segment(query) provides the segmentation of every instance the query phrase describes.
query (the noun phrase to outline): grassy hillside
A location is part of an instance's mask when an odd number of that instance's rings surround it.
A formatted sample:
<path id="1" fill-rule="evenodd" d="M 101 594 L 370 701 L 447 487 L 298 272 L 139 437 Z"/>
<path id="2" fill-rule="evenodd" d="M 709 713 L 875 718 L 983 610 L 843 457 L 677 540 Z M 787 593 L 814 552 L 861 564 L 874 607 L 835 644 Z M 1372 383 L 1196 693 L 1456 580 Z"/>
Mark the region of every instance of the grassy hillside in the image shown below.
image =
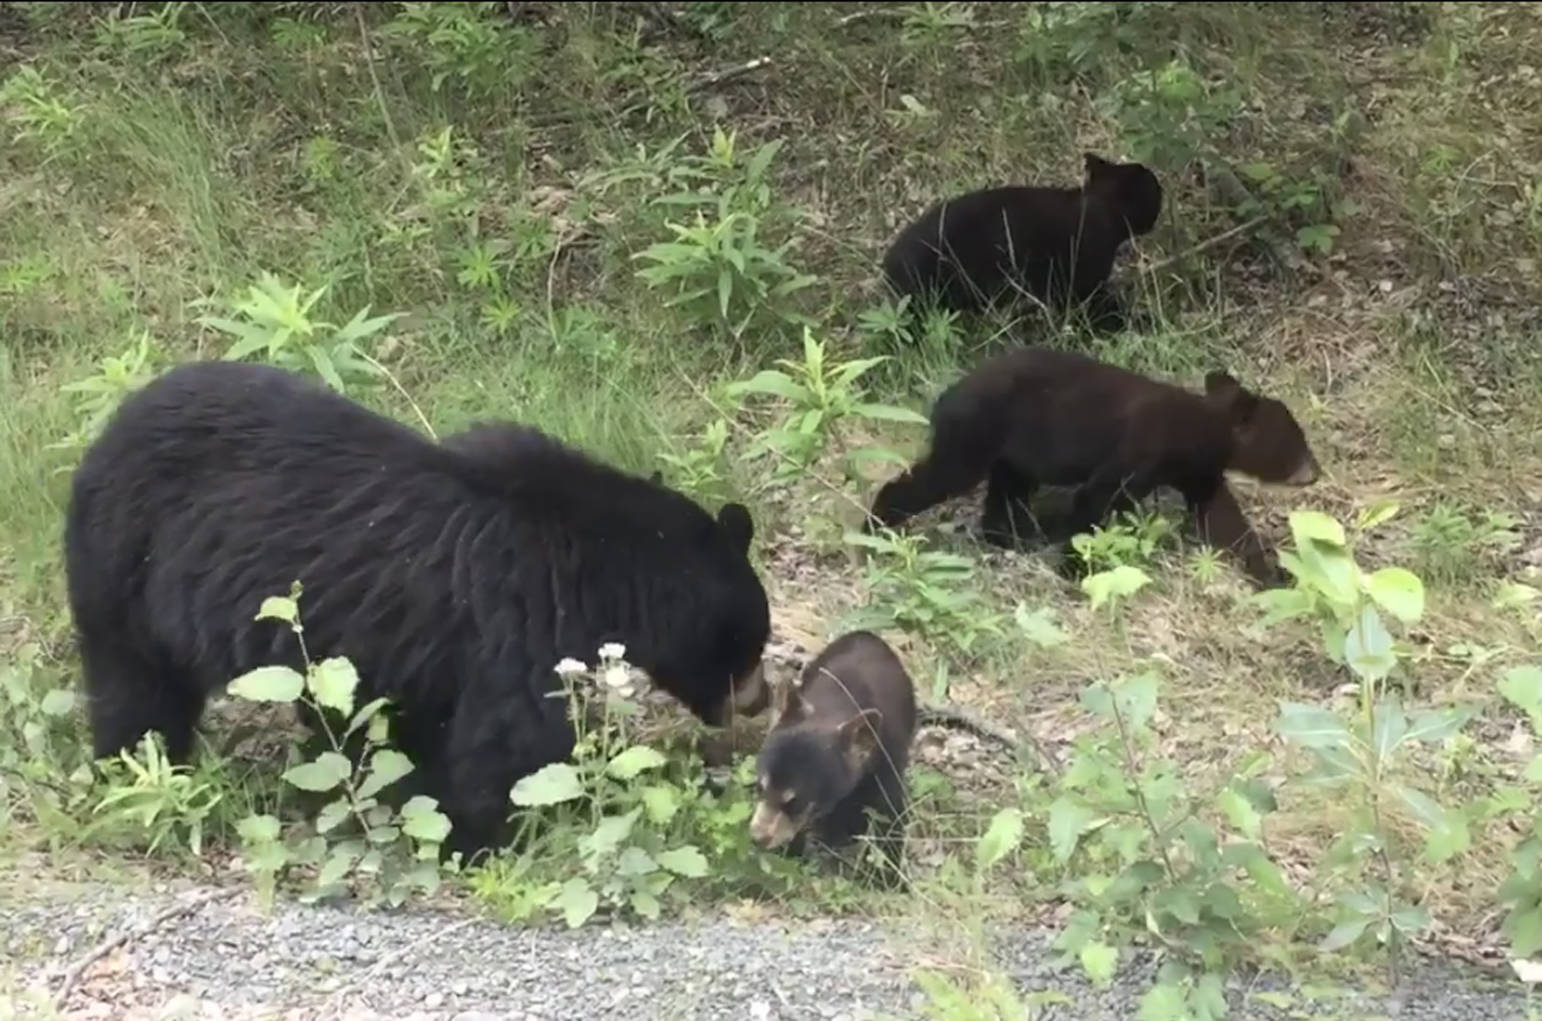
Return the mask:
<path id="1" fill-rule="evenodd" d="M 438 435 L 484 416 L 530 421 L 629 470 L 654 471 L 712 507 L 730 497 L 751 504 L 778 640 L 814 650 L 850 626 L 875 626 L 900 650 L 927 702 L 960 704 L 1027 741 L 1018 760 L 985 740 L 927 732 L 917 750 L 913 897 L 882 896 L 761 861 L 742 838 L 742 792 L 673 824 L 715 854 L 707 880 L 675 883 L 667 909 L 759 896 L 766 910 L 866 910 L 939 920 L 934 961 L 962 962 L 993 916 L 1049 919 L 1090 972 L 1113 967 L 1108 949 L 1139 940 L 1211 974 L 1243 960 L 1291 967 L 1397 961 L 1407 939 L 1444 951 L 1530 953 L 1542 945 L 1535 849 L 1535 728 L 1541 727 L 1542 472 L 1542 11 L 1527 4 L 9 4 L 0 6 L 0 789 L 7 853 L 40 848 L 102 862 L 141 855 L 152 832 L 158 868 L 191 868 L 186 819 L 201 818 L 203 867 L 228 865 L 249 811 L 289 811 L 274 764 L 213 756 L 187 784 L 141 779 L 136 804 L 163 806 L 150 827 L 95 809 L 102 789 L 86 790 L 64 592 L 58 538 L 71 465 L 120 395 L 178 360 L 226 355 L 246 333 L 270 341 L 248 357 L 336 366 L 349 395 Z M 923 446 L 925 430 L 867 404 L 919 411 L 988 351 L 1023 342 L 1069 346 L 1194 387 L 1215 367 L 1290 403 L 1326 471 L 1307 491 L 1237 485 L 1250 518 L 1271 543 L 1294 549 L 1290 513 L 1313 510 L 1349 528 L 1347 547 L 1365 572 L 1403 567 L 1421 581 L 1416 615 L 1407 589 L 1343 600 L 1351 664 L 1335 663 L 1312 619 L 1271 621 L 1234 564 L 1196 546 L 1171 499 L 1102 536 L 1096 569 L 1128 568 L 1084 590 L 1038 552 L 1007 554 L 975 541 L 976 502 L 961 500 L 865 554 L 846 539 L 879 484 Z M 1106 340 L 1040 317 L 969 331 L 935 316 L 913 337 L 876 278 L 883 247 L 904 222 L 944 193 L 1008 181 L 1077 182 L 1086 151 L 1149 163 L 1167 188 L 1162 221 L 1121 259 L 1117 282 L 1150 322 Z M 541 891 L 570 879 L 568 859 L 525 855 L 464 882 L 509 918 L 547 917 Z M 731 387 L 769 369 L 819 381 L 799 403 Z M 348 349 L 348 322 L 396 314 Z M 981 982 L 990 960 L 972 958 L 953 982 Z M 837 366 L 886 356 L 850 382 Z"/>

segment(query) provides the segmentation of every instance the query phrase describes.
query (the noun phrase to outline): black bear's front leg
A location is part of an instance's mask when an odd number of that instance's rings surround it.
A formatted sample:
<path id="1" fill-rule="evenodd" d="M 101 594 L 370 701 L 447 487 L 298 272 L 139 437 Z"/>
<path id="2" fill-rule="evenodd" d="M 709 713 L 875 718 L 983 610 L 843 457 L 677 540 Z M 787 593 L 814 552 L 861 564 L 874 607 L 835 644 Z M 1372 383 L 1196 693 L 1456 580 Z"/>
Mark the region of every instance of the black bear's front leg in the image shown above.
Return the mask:
<path id="1" fill-rule="evenodd" d="M 1230 488 L 1222 481 L 1207 493 L 1185 494 L 1202 541 L 1216 548 L 1225 549 L 1241 560 L 1250 579 L 1260 588 L 1276 587 L 1288 582 L 1288 574 L 1275 562 L 1247 519 Z"/>
<path id="2" fill-rule="evenodd" d="M 1145 468 L 1132 471 L 1116 467 L 1105 467 L 1097 471 L 1075 493 L 1071 510 L 1065 524 L 1066 537 L 1062 550 L 1061 570 L 1063 574 L 1075 574 L 1079 563 L 1073 540 L 1077 534 L 1088 533 L 1117 513 L 1132 510 L 1155 489 L 1156 474 L 1153 469 Z"/>
<path id="3" fill-rule="evenodd" d="M 984 539 L 992 544 L 1006 548 L 1015 548 L 1019 541 L 1038 530 L 1034 524 L 1029 505 L 1037 488 L 1037 481 L 1030 475 L 1019 470 L 1004 460 L 998 460 L 991 465 L 985 498 L 981 526 Z"/>

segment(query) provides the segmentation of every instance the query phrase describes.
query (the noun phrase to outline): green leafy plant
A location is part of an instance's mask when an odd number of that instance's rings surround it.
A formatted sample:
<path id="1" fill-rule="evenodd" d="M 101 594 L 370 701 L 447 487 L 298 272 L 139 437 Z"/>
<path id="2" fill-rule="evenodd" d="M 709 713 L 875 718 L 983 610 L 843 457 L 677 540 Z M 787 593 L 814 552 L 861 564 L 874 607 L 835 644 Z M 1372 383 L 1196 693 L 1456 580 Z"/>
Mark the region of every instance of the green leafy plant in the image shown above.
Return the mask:
<path id="1" fill-rule="evenodd" d="M 408 66 L 424 65 L 429 70 L 431 91 L 440 92 L 449 81 L 468 99 L 483 99 L 496 95 L 518 95 L 520 86 L 535 69 L 540 40 L 486 4 L 454 2 L 411 2 L 399 4 L 398 13 L 382 28 L 382 34 L 404 57 Z"/>
<path id="2" fill-rule="evenodd" d="M 78 425 L 68 436 L 50 445 L 50 449 L 76 449 L 85 447 L 95 440 L 103 427 L 124 398 L 150 381 L 154 374 L 152 341 L 149 332 L 142 330 L 132 346 L 119 355 L 105 357 L 98 362 L 99 371 L 92 376 L 67 384 L 61 388 L 64 392 L 79 395 L 75 401 L 74 412 Z"/>
<path id="3" fill-rule="evenodd" d="M 736 400 L 751 394 L 767 395 L 787 402 L 777 424 L 759 433 L 745 455 L 751 459 L 773 453 L 777 459 L 770 476 L 773 482 L 782 483 L 803 475 L 835 447 L 845 479 L 859 479 L 858 468 L 877 459 L 904 464 L 904 459 L 895 451 L 874 447 L 847 449 L 842 432 L 856 423 L 888 421 L 925 426 L 928 419 L 914 411 L 867 400 L 865 389 L 857 384 L 863 375 L 887 359 L 882 356 L 826 365 L 825 346 L 806 327 L 803 336 L 803 360 L 778 359 L 783 369 L 764 369 L 749 380 L 733 383 L 727 389 L 727 397 Z"/>
<path id="4" fill-rule="evenodd" d="M 82 744 L 76 725 L 79 700 L 76 691 L 65 685 L 39 645 L 29 641 L 7 655 L 6 662 L 0 664 L 0 823 L 9 821 L 20 810 L 57 831 L 75 831 L 77 818 L 87 811 L 92 777 L 88 746 Z"/>
<path id="5" fill-rule="evenodd" d="M 1303 617 L 1315 618 L 1320 626 L 1323 645 L 1330 659 L 1371 683 L 1379 683 L 1394 672 L 1399 662 L 1396 648 L 1382 616 L 1384 611 L 1403 623 L 1415 623 L 1423 616 L 1425 600 L 1422 580 L 1405 568 L 1387 567 L 1367 574 L 1356 564 L 1351 543 L 1341 523 L 1319 512 L 1299 511 L 1289 515 L 1295 550 L 1281 553 L 1281 563 L 1294 579 L 1292 587 L 1263 591 L 1253 598 L 1267 611 L 1265 625 Z M 1398 505 L 1384 502 L 1359 515 L 1355 532 L 1363 533 L 1396 515 Z"/>
<path id="6" fill-rule="evenodd" d="M 670 830 L 692 793 L 665 775 L 666 757 L 654 748 L 635 740 L 629 725 L 640 711 L 635 700 L 647 679 L 625 661 L 625 646 L 610 642 L 599 650 L 599 665 L 592 673 L 585 664 L 569 659 L 557 664 L 577 740 L 570 761 L 552 763 L 517 782 L 509 793 L 512 804 L 527 811 L 555 809 L 555 817 L 538 820 L 548 833 L 543 861 L 557 864 L 562 876 L 543 883 L 525 882 L 520 903 L 527 911 L 546 910 L 560 915 L 570 927 L 580 927 L 602 908 L 632 912 L 648 920 L 659 918 L 678 880 L 703 880 L 710 874 L 709 860 L 697 845 L 673 840 Z M 590 705 L 599 701 L 599 719 L 590 727 Z M 526 815 L 526 826 L 538 824 L 535 816 Z"/>
<path id="7" fill-rule="evenodd" d="M 1542 787 L 1542 754 L 1538 754 L 1525 768 L 1522 774 L 1523 785 L 1509 785 L 1496 793 L 1495 800 L 1513 809 L 1520 817 L 1523 837 L 1510 853 L 1511 872 L 1499 888 L 1498 899 L 1508 909 L 1503 930 L 1510 943 L 1512 956 L 1527 959 L 1542 949 L 1542 812 L 1537 809 L 1539 791 Z M 1500 680 L 1498 690 L 1505 700 L 1525 713 L 1534 736 L 1542 735 L 1542 668 L 1529 664 L 1509 669 Z"/>
<path id="8" fill-rule="evenodd" d="M 1514 551 L 1520 544 L 1519 523 L 1513 516 L 1502 511 L 1487 510 L 1470 513 L 1457 505 L 1443 500 L 1436 503 L 1414 523 L 1412 539 L 1421 575 L 1450 584 L 1470 583 L 1482 568 Z"/>
<path id="9" fill-rule="evenodd" d="M 107 54 L 117 53 L 140 62 L 149 63 L 164 61 L 178 55 L 187 42 L 187 34 L 178 24 L 188 4 L 184 2 L 169 2 L 158 10 L 136 15 L 108 17 L 94 22 L 97 46 Z"/>
<path id="10" fill-rule="evenodd" d="M 1266 849 L 1263 823 L 1276 806 L 1274 793 L 1262 777 L 1269 763 L 1261 753 L 1247 756 L 1230 778 L 1208 793 L 1190 792 L 1178 764 L 1159 756 L 1151 723 L 1157 707 L 1159 684 L 1156 674 L 1149 671 L 1108 683 L 1095 683 L 1082 690 L 1082 705 L 1102 723 L 1098 729 L 1077 738 L 1071 760 L 1055 781 L 1045 818 L 1052 860 L 1065 870 L 1059 885 L 1075 909 L 1055 944 L 1068 961 L 1078 961 L 1095 984 L 1108 984 L 1117 972 L 1121 945 L 1150 935 L 1165 959 L 1141 1005 L 1141 1017 L 1220 1018 L 1227 1012 L 1222 993 L 1226 974 L 1256 946 L 1273 914 L 1286 912 L 1295 898 Z M 1022 837 L 1021 809 L 1013 807 L 999 811 L 977 846 L 977 867 L 988 870 L 1004 859 Z M 1085 869 L 1072 873 L 1068 867 L 1078 859 Z"/>
<path id="11" fill-rule="evenodd" d="M 167 758 L 159 735 L 147 732 L 132 755 L 127 750 L 103 763 L 107 787 L 92 808 L 93 815 L 100 817 L 97 826 L 116 830 L 128 825 L 148 835 L 147 851 L 152 854 L 168 843 L 184 846 L 196 857 L 202 853 L 206 823 L 226 795 L 215 780 L 190 767 L 175 767 Z"/>
<path id="12" fill-rule="evenodd" d="M 1465 817 L 1435 802 L 1416 782 L 1408 755 L 1413 745 L 1442 742 L 1459 732 L 1471 713 L 1458 707 L 1407 713 L 1396 696 L 1383 693 L 1383 685 L 1399 663 L 1398 653 L 1382 619 L 1380 609 L 1409 624 L 1420 620 L 1425 606 L 1421 579 L 1403 568 L 1387 567 L 1367 575 L 1356 563 L 1342 525 L 1324 514 L 1302 511 L 1290 515 L 1295 550 L 1280 557 L 1297 586 L 1255 596 L 1270 612 L 1270 620 L 1309 615 L 1317 617 L 1328 656 L 1347 667 L 1360 682 L 1360 713 L 1348 720 L 1327 708 L 1283 701 L 1277 726 L 1286 742 L 1310 752 L 1314 768 L 1303 779 L 1308 786 L 1334 792 L 1337 803 L 1351 807 L 1351 819 L 1325 854 L 1324 864 L 1338 884 L 1336 925 L 1320 945 L 1325 951 L 1346 948 L 1370 932 L 1388 949 L 1394 970 L 1403 944 L 1431 923 L 1427 910 L 1406 900 L 1400 882 L 1400 866 L 1409 856 L 1389 818 L 1395 812 L 1412 820 L 1425 834 L 1423 856 L 1431 862 L 1444 862 L 1466 850 L 1470 842 Z M 1383 504 L 1362 513 L 1357 523 L 1360 533 L 1397 513 L 1395 504 Z M 1368 863 L 1376 862 L 1380 876 L 1371 880 Z"/>
<path id="13" fill-rule="evenodd" d="M 351 876 L 368 884 L 368 901 L 400 906 L 415 890 L 429 895 L 437 890 L 444 870 L 458 870 L 458 857 L 441 863 L 441 846 L 450 833 L 450 822 L 430 796 L 414 795 L 398 809 L 384 802 L 380 795 L 414 770 L 409 758 L 389 746 L 388 700 L 381 697 L 355 708 L 355 692 L 360 680 L 350 660 L 340 656 L 314 663 L 305 648 L 299 602 L 303 589 L 297 581 L 288 596 L 265 598 L 255 618 L 285 622 L 296 637 L 305 663 L 305 673 L 281 665 L 259 667 L 230 682 L 229 694 L 252 702 L 302 705 L 319 724 L 327 748 L 309 761 L 290 766 L 281 779 L 300 791 L 334 796 L 316 815 L 311 835 L 285 841 L 280 820 L 269 814 L 251 814 L 238 825 L 247 869 L 254 874 L 265 897 L 271 897 L 280 873 L 293 866 L 316 866 L 314 884 L 301 898 L 310 901 L 342 895 Z M 345 753 L 357 734 L 362 736 L 361 767 Z M 338 714 L 347 724 L 338 730 L 331 714 Z"/>
<path id="14" fill-rule="evenodd" d="M 1091 531 L 1075 534 L 1071 540 L 1072 548 L 1089 570 L 1101 571 L 1124 566 L 1149 566 L 1164 541 L 1175 533 L 1168 518 L 1156 513 L 1142 514 L 1121 511 L 1109 524 L 1094 527 Z"/>
<path id="15" fill-rule="evenodd" d="M 993 610 L 974 583 L 976 564 L 970 557 L 925 548 L 926 537 L 914 534 L 847 532 L 844 541 L 871 551 L 865 565 L 865 587 L 869 602 L 845 621 L 846 627 L 877 629 L 897 626 L 968 658 L 977 653 L 983 639 L 1002 636 L 1003 615 Z"/>
<path id="16" fill-rule="evenodd" d="M 250 288 L 246 300 L 234 305 L 232 317 L 202 316 L 197 322 L 238 338 L 223 356 L 230 360 L 243 360 L 260 353 L 273 363 L 295 371 L 313 370 L 338 392 L 346 392 L 347 384 L 373 379 L 384 372 L 361 346 L 362 342 L 375 335 L 404 314 L 399 312 L 367 319 L 369 307 L 360 310 L 342 327 L 311 318 L 310 312 L 328 289 L 325 285 L 302 298 L 300 286 L 287 287 L 274 275 L 265 272 L 258 283 Z"/>
<path id="17" fill-rule="evenodd" d="M 0 110 L 16 127 L 12 136 L 14 141 L 36 143 L 48 161 L 63 154 L 79 139 L 85 119 L 85 106 L 74 102 L 67 92 L 45 77 L 34 66 L 22 65 L 0 84 Z"/>
<path id="18" fill-rule="evenodd" d="M 684 449 L 682 453 L 660 453 L 658 458 L 672 469 L 677 484 L 686 491 L 700 494 L 724 482 L 724 462 L 729 435 L 727 421 L 715 418 L 703 430 L 699 442 Z"/>

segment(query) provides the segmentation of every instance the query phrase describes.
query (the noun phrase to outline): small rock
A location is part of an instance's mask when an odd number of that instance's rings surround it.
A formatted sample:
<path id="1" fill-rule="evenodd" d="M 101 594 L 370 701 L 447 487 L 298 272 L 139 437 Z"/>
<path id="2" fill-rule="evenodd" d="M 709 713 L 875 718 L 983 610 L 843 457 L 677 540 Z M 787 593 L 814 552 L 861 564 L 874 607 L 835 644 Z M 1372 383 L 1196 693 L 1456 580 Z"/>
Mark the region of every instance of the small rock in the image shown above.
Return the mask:
<path id="1" fill-rule="evenodd" d="M 430 1009 L 437 1009 L 443 1005 L 445 999 L 442 993 L 434 992 L 427 995 L 423 1000 L 424 1006 Z"/>

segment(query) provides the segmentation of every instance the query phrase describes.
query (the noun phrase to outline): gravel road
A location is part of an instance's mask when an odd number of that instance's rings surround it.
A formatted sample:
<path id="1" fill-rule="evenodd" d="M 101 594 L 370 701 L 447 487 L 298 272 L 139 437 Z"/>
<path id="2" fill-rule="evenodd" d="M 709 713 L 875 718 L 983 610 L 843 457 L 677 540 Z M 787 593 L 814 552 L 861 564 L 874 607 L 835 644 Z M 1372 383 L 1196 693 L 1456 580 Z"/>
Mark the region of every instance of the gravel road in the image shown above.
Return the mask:
<path id="1" fill-rule="evenodd" d="M 250 892 L 200 905 L 104 955 L 79 977 L 63 1015 L 73 1018 L 406 1019 L 564 1021 L 599 1019 L 831 1019 L 927 1018 L 910 970 L 932 958 L 927 940 L 901 923 L 732 921 L 536 930 L 513 928 L 454 911 L 373 912 L 281 902 L 265 914 Z M 140 927 L 159 912 L 206 894 L 190 887 L 173 892 L 98 883 L 20 882 L 13 872 L 0 892 L 0 1017 L 6 1017 L 5 998 L 26 987 L 56 989 L 71 965 L 113 935 Z M 1258 1001 L 1261 986 L 1234 990 L 1232 1017 L 1254 1019 L 1321 1017 L 1516 1021 L 1525 1017 L 1524 999 L 1514 984 L 1482 980 L 1438 962 L 1426 962 L 1399 996 L 1313 1001 L 1298 990 Z M 1070 999 L 1032 1016 L 1048 1019 L 1130 1019 L 1153 973 L 1149 964 L 1126 965 L 1113 988 L 1094 991 L 1076 970 L 1051 967 L 1047 931 L 998 933 L 997 962 L 1025 992 L 1054 991 Z"/>

